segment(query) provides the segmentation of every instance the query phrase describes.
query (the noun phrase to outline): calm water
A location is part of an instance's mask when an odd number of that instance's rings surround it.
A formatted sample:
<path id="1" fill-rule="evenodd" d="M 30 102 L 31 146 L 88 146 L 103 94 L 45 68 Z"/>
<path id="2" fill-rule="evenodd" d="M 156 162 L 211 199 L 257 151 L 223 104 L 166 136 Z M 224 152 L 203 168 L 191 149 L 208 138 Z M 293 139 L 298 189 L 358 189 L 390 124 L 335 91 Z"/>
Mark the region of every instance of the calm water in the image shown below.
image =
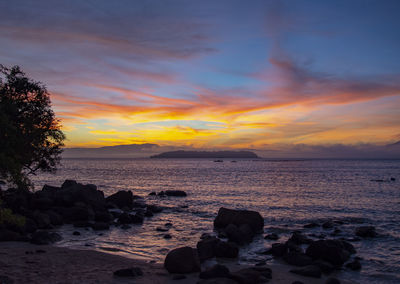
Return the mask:
<path id="1" fill-rule="evenodd" d="M 44 184 L 59 185 L 67 178 L 76 180 L 82 183 L 94 183 L 108 195 L 120 190 L 132 190 L 134 194 L 143 196 L 148 204 L 156 204 L 168 207 L 162 213 L 146 219 L 144 224 L 135 226 L 126 231 L 116 228 L 98 235 L 81 229 L 82 236 L 71 236 L 74 228 L 66 226 L 61 230 L 65 240 L 60 245 L 78 248 L 83 248 L 88 245 L 92 248 L 100 249 L 104 248 L 120 250 L 119 254 L 162 262 L 167 252 L 174 247 L 185 245 L 195 246 L 202 232 L 213 232 L 212 222 L 220 206 L 260 211 L 265 220 L 265 232 L 279 231 L 281 237 L 280 241 L 285 241 L 293 229 L 301 229 L 304 224 L 314 221 L 341 220 L 346 223 L 339 228 L 344 232 L 337 237 L 352 237 L 355 226 L 364 225 L 375 225 L 381 237 L 374 239 L 353 243 L 362 259 L 362 272 L 343 271 L 343 276 L 361 283 L 400 283 L 400 160 L 313 160 L 295 161 L 239 160 L 235 163 L 228 159 L 219 164 L 207 159 L 170 159 L 166 160 L 148 159 L 64 159 L 62 165 L 56 175 L 41 175 L 34 178 L 35 184 L 39 190 Z M 267 258 L 256 253 L 262 249 L 268 247 L 272 244 L 260 236 L 251 244 L 241 249 L 239 262 L 250 263 Z M 149 192 L 170 189 L 185 190 L 189 195 L 185 198 L 161 198 L 148 196 Z M 156 227 L 162 226 L 167 222 L 173 222 L 173 228 L 169 231 L 173 239 L 165 240 L 162 233 L 155 231 Z M 333 230 L 307 229 L 306 233 L 325 233 L 328 237 Z M 394 177 L 397 181 L 383 182 L 375 182 L 371 179 L 389 180 Z"/>

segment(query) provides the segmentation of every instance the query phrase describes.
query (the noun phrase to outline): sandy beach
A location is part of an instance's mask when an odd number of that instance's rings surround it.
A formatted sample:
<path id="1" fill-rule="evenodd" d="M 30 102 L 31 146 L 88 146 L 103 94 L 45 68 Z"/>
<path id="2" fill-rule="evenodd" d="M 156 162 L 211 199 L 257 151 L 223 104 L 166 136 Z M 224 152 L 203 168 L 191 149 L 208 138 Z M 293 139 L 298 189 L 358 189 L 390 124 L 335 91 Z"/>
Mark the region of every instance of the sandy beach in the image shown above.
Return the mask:
<path id="1" fill-rule="evenodd" d="M 141 260 L 137 260 L 102 252 L 91 250 L 75 250 L 53 246 L 42 246 L 19 242 L 4 242 L 0 244 L 0 275 L 9 277 L 16 283 L 199 283 L 216 283 L 198 279 L 198 273 L 187 274 L 185 279 L 179 280 L 173 280 L 171 275 L 163 268 L 162 264 L 150 263 Z M 269 266 L 272 270 L 272 279 L 267 283 L 291 283 L 296 280 L 311 284 L 321 284 L 326 282 L 327 276 L 316 279 L 296 275 L 289 272 L 292 267 L 284 265 Z M 130 267 L 139 267 L 143 272 L 143 276 L 122 278 L 113 276 L 113 272 L 119 269 L 129 268 Z M 245 266 L 233 265 L 227 265 L 231 271 L 239 270 Z M 345 281 L 341 279 L 341 283 L 353 283 Z M 340 275 L 336 277 L 340 280 Z"/>

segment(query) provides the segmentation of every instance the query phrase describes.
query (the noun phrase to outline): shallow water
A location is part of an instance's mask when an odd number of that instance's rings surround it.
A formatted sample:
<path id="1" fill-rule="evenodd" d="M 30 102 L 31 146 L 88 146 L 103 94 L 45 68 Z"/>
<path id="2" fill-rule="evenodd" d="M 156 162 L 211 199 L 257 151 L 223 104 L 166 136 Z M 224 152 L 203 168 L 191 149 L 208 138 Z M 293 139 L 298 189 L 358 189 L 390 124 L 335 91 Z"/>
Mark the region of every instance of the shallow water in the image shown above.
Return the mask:
<path id="1" fill-rule="evenodd" d="M 222 164 L 205 159 L 64 159 L 59 171 L 54 175 L 42 174 L 34 178 L 36 188 L 40 189 L 44 184 L 59 185 L 66 179 L 74 179 L 82 183 L 93 183 L 108 195 L 120 190 L 132 190 L 134 194 L 143 196 L 148 204 L 158 204 L 169 208 L 162 213 L 146 219 L 144 225 L 137 225 L 126 231 L 116 228 L 100 234 L 82 230 L 82 236 L 71 236 L 76 229 L 68 226 L 61 228 L 65 239 L 60 245 L 78 248 L 82 248 L 86 245 L 99 249 L 118 250 L 123 255 L 161 262 L 169 250 L 175 247 L 185 245 L 195 246 L 202 232 L 213 232 L 212 222 L 221 206 L 259 211 L 265 219 L 265 232 L 279 231 L 281 237 L 280 241 L 284 241 L 294 229 L 302 229 L 304 224 L 317 221 L 338 220 L 345 224 L 336 226 L 343 231 L 338 237 L 352 237 L 355 226 L 364 225 L 374 225 L 381 237 L 353 243 L 358 251 L 357 255 L 363 258 L 361 272 L 343 271 L 344 277 L 362 283 L 400 283 L 400 160 L 288 160 L 282 161 L 272 160 L 239 160 L 235 163 L 226 158 Z M 239 262 L 251 263 L 267 258 L 256 253 L 272 243 L 259 236 L 252 244 L 241 249 Z M 149 192 L 169 189 L 185 190 L 188 194 L 186 198 L 148 196 Z M 162 226 L 167 222 L 172 222 L 173 226 L 169 232 L 173 238 L 168 240 L 163 239 L 164 233 L 157 232 L 156 227 Z M 316 229 L 305 229 L 305 233 L 325 234 L 328 238 L 332 230 Z M 380 179 L 385 182 L 370 181 Z"/>

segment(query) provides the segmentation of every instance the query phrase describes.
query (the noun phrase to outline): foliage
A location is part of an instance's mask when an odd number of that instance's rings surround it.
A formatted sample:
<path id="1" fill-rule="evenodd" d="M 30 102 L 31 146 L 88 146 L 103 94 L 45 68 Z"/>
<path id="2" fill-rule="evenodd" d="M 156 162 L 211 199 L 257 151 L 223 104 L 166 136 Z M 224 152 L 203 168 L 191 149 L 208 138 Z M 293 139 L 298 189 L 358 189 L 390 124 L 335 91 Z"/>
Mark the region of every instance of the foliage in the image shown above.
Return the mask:
<path id="1" fill-rule="evenodd" d="M 51 172 L 56 170 L 56 166 L 59 161 L 65 136 L 61 130 L 59 122 L 56 118 L 51 106 L 49 95 L 45 86 L 26 77 L 24 72 L 17 66 L 8 69 L 0 64 L 0 177 L 14 184 L 19 188 L 29 188 L 32 184 L 28 176 L 35 173 L 39 170 L 47 172 Z"/>
<path id="2" fill-rule="evenodd" d="M 26 221 L 25 217 L 18 215 L 13 213 L 11 209 L 7 208 L 1 208 L 0 206 L 0 225 L 8 225 L 15 226 L 20 228 L 24 226 Z"/>

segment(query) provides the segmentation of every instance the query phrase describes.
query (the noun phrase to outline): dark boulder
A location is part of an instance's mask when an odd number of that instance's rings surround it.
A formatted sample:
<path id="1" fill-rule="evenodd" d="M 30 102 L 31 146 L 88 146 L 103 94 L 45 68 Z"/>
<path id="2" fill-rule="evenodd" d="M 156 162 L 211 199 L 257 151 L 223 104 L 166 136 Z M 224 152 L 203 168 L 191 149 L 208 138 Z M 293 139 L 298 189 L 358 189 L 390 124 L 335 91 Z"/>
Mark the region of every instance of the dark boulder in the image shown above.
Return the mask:
<path id="1" fill-rule="evenodd" d="M 204 279 L 216 278 L 221 277 L 228 278 L 230 274 L 230 273 L 229 269 L 225 266 L 223 265 L 217 264 L 213 266 L 204 271 L 203 271 L 199 274 L 199 278 Z"/>
<path id="2" fill-rule="evenodd" d="M 289 270 L 291 271 L 290 272 L 304 276 L 310 277 L 319 278 L 321 277 L 322 273 L 319 267 L 314 265 L 309 265 L 296 269 Z"/>
<path id="3" fill-rule="evenodd" d="M 106 202 L 104 197 L 104 193 L 102 191 L 98 190 L 96 185 L 90 184 L 84 185 L 71 180 L 66 180 L 63 184 L 60 190 L 56 192 L 56 202 L 64 206 L 70 206 L 76 202 L 82 202 L 90 206 L 95 209 L 102 209 L 106 208 Z"/>
<path id="4" fill-rule="evenodd" d="M 47 211 L 44 213 L 49 217 L 51 225 L 58 226 L 62 225 L 63 223 L 63 219 L 61 215 L 51 210 Z"/>
<path id="5" fill-rule="evenodd" d="M 46 229 L 51 228 L 51 221 L 49 216 L 48 215 L 38 211 L 35 211 L 32 216 L 36 224 L 39 229 Z"/>
<path id="6" fill-rule="evenodd" d="M 287 263 L 291 265 L 298 266 L 302 267 L 303 266 L 311 265 L 313 261 L 312 262 L 312 258 L 303 253 L 295 252 L 289 252 L 283 256 L 283 260 Z"/>
<path id="7" fill-rule="evenodd" d="M 62 240 L 62 237 L 57 233 L 45 231 L 38 231 L 33 234 L 32 233 L 31 243 L 39 245 L 46 245 L 54 243 Z"/>
<path id="8" fill-rule="evenodd" d="M 275 257 L 280 257 L 284 255 L 288 252 L 288 248 L 287 244 L 279 243 L 273 243 L 269 251 L 269 253 L 273 255 Z"/>
<path id="9" fill-rule="evenodd" d="M 356 227 L 355 234 L 358 236 L 364 238 L 372 238 L 377 236 L 377 234 L 375 230 L 375 227 L 371 226 L 362 226 L 357 228 Z"/>
<path id="10" fill-rule="evenodd" d="M 106 198 L 106 201 L 114 204 L 119 208 L 123 208 L 125 207 L 132 208 L 133 202 L 133 195 L 131 191 L 118 191 L 118 192 L 113 194 Z"/>
<path id="11" fill-rule="evenodd" d="M 142 224 L 144 220 L 144 216 L 140 214 L 136 213 L 135 215 L 131 215 L 132 224 Z"/>
<path id="12" fill-rule="evenodd" d="M 169 234 L 166 234 L 162 237 L 165 239 L 170 239 L 173 237 Z"/>
<path id="13" fill-rule="evenodd" d="M 360 270 L 361 268 L 361 264 L 359 260 L 357 259 L 353 260 L 353 261 L 346 264 L 346 267 L 352 270 Z"/>
<path id="14" fill-rule="evenodd" d="M 78 231 L 74 231 L 72 234 L 72 235 L 77 236 L 81 235 L 82 234 Z"/>
<path id="15" fill-rule="evenodd" d="M 289 239 L 289 241 L 294 243 L 298 245 L 305 244 L 309 244 L 313 241 L 312 240 L 303 235 L 301 232 L 297 232 L 297 231 L 292 234 L 292 235 Z"/>
<path id="16" fill-rule="evenodd" d="M 244 224 L 248 224 L 255 233 L 263 229 L 264 221 L 262 217 L 259 213 L 255 211 L 243 210 L 234 210 L 221 207 L 219 210 L 218 214 L 214 221 L 214 227 L 219 228 L 226 228 L 229 224 L 233 224 L 239 227 Z"/>
<path id="17" fill-rule="evenodd" d="M 235 258 L 238 256 L 239 250 L 237 246 L 232 242 L 227 242 L 222 241 L 218 242 L 215 248 L 215 255 L 218 257 L 231 258 Z"/>
<path id="18" fill-rule="evenodd" d="M 187 195 L 185 191 L 179 190 L 166 190 L 165 193 L 166 196 L 182 197 L 186 197 Z"/>
<path id="19" fill-rule="evenodd" d="M 104 210 L 100 211 L 95 211 L 95 221 L 98 222 L 111 222 L 113 220 L 113 216 L 107 210 Z"/>
<path id="20" fill-rule="evenodd" d="M 307 249 L 306 252 L 307 255 L 314 259 L 321 259 L 326 261 L 334 265 L 341 266 L 344 262 L 348 260 L 351 252 L 347 251 L 342 241 L 338 240 L 317 240 L 319 241 L 312 242 Z"/>
<path id="21" fill-rule="evenodd" d="M 200 272 L 200 263 L 196 249 L 189 247 L 180 247 L 182 248 L 177 248 L 170 251 L 167 255 L 164 262 L 164 266 L 169 273 L 183 273 L 181 274 L 196 272 Z"/>
<path id="22" fill-rule="evenodd" d="M 143 274 L 142 270 L 138 267 L 131 267 L 133 268 L 120 269 L 116 271 L 113 272 L 113 275 L 119 277 L 131 277 L 142 276 Z"/>
<path id="23" fill-rule="evenodd" d="M 225 232 L 230 242 L 231 241 L 236 243 L 239 245 L 243 245 L 243 244 L 251 242 L 254 236 L 254 232 L 248 224 L 244 224 L 240 226 L 239 227 L 233 224 L 229 224 L 225 229 Z"/>
<path id="24" fill-rule="evenodd" d="M 220 240 L 215 237 L 208 237 L 203 239 L 197 243 L 197 250 L 200 261 L 202 262 L 206 260 L 215 256 L 216 256 L 216 247 Z"/>
<path id="25" fill-rule="evenodd" d="M 67 223 L 72 223 L 78 221 L 87 221 L 93 218 L 94 214 L 93 210 L 90 209 L 92 208 L 89 208 L 82 204 L 70 208 L 66 208 L 62 209 L 61 213 L 63 216 L 64 221 Z"/>
<path id="26" fill-rule="evenodd" d="M 35 232 L 38 228 L 36 223 L 33 219 L 26 217 L 25 219 L 25 223 L 23 227 L 23 232 L 26 233 L 31 233 Z"/>
<path id="27" fill-rule="evenodd" d="M 47 197 L 35 197 L 37 198 L 33 198 L 31 202 L 31 208 L 39 210 L 45 210 L 50 209 L 53 205 L 53 200 Z"/>

